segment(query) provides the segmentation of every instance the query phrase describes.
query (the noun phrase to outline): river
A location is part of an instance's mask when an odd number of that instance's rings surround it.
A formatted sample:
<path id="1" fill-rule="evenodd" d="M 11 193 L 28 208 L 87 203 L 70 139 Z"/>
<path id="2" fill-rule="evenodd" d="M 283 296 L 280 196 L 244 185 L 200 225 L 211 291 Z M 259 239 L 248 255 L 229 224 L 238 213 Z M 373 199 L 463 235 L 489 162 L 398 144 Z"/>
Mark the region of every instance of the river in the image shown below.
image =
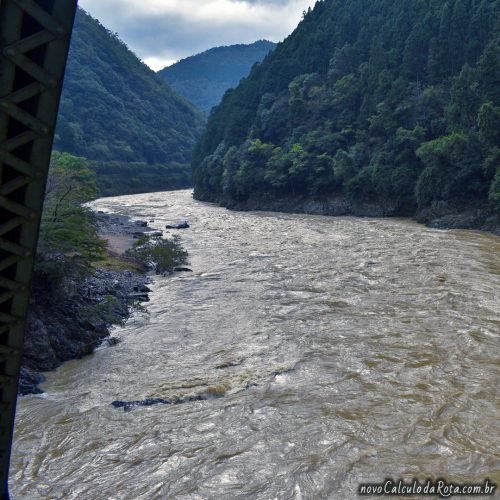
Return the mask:
<path id="1" fill-rule="evenodd" d="M 189 253 L 192 272 L 154 280 L 149 302 L 113 333 L 123 341 L 114 347 L 100 348 L 92 356 L 67 363 L 49 375 L 42 394 L 20 399 L 11 468 L 11 491 L 14 499 L 301 499 L 353 499 L 361 482 L 379 482 L 386 478 L 444 478 L 451 482 L 481 482 L 486 478 L 500 484 L 500 238 L 482 232 L 433 230 L 404 219 L 371 219 L 231 211 L 192 200 L 189 190 L 99 199 L 94 208 L 150 221 L 150 226 L 160 229 L 171 222 L 188 220 L 191 228 L 177 232 Z M 149 397 L 171 399 L 200 395 L 208 399 L 175 405 L 159 405 L 124 411 L 109 404 L 114 400 L 140 400 Z"/>

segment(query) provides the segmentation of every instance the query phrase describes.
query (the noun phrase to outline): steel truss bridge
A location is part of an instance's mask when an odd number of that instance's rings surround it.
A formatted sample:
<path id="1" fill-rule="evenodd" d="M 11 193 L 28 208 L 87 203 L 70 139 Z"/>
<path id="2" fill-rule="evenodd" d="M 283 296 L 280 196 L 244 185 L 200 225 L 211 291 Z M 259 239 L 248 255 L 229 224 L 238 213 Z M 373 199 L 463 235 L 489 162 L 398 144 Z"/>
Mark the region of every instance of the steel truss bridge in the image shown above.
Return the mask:
<path id="1" fill-rule="evenodd" d="M 29 301 L 33 267 L 48 169 L 63 78 L 76 8 L 77 0 L 0 0 L 0 500 L 8 499 L 8 472 L 11 450 L 19 374 L 23 353 L 24 332 Z"/>

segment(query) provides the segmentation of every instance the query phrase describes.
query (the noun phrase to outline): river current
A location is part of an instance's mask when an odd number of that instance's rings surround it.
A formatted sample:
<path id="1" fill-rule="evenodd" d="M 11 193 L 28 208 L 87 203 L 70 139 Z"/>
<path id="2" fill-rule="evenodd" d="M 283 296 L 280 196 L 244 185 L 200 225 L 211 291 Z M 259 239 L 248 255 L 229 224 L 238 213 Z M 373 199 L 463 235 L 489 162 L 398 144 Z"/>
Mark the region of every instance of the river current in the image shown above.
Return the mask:
<path id="1" fill-rule="evenodd" d="M 123 341 L 116 346 L 99 349 L 91 356 L 64 364 L 43 385 L 46 394 L 24 397 L 19 401 L 11 471 L 11 491 L 14 499 L 336 499 L 356 499 L 359 484 L 391 478 L 444 478 L 451 482 L 482 482 L 486 478 L 500 485 L 500 238 L 482 232 L 433 230 L 403 219 L 366 219 L 252 212 L 242 213 L 194 201 L 189 190 L 99 199 L 93 208 L 148 220 L 151 227 L 162 229 L 168 223 L 188 220 L 191 229 L 169 232 L 181 235 L 193 272 L 155 278 L 149 301 L 112 334 Z M 112 400 L 172 399 L 204 396 L 205 400 L 124 410 L 112 407 Z"/>

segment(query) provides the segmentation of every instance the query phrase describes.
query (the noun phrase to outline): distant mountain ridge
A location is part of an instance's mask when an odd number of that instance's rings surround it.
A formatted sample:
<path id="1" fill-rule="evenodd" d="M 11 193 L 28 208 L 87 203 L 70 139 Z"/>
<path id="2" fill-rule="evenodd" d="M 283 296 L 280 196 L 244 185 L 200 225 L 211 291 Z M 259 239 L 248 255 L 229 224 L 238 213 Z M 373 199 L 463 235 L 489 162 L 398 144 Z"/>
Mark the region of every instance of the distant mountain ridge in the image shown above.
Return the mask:
<path id="1" fill-rule="evenodd" d="M 96 171 L 101 194 L 124 194 L 189 186 L 191 182 L 191 172 L 189 166 L 193 144 L 202 132 L 204 121 L 202 113 L 177 93 L 161 78 L 136 57 L 118 37 L 81 9 L 78 9 L 65 78 L 54 144 L 55 149 L 87 158 L 92 161 Z"/>
<path id="2" fill-rule="evenodd" d="M 252 67 L 256 62 L 262 61 L 267 54 L 275 48 L 276 44 L 266 40 L 260 40 L 250 44 L 240 44 L 213 48 L 196 55 L 183 59 L 173 65 L 160 70 L 158 74 L 168 82 L 172 87 L 202 110 L 208 113 L 212 107 L 220 102 L 226 90 L 237 86 L 241 79 L 249 74 Z"/>

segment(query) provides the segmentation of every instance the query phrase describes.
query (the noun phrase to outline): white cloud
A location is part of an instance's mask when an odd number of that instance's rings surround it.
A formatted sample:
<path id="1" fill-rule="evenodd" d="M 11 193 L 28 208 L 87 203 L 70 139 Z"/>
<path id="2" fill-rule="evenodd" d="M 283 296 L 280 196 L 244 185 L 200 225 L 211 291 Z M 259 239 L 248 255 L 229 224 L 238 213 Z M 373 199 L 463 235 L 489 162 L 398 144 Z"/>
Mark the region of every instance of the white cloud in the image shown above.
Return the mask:
<path id="1" fill-rule="evenodd" d="M 177 60 L 163 58 L 155 57 L 150 57 L 145 59 L 144 58 L 143 62 L 155 71 L 158 71 L 177 62 Z"/>
<path id="2" fill-rule="evenodd" d="M 79 4 L 111 31 L 117 32 L 122 40 L 142 59 L 155 70 L 162 64 L 167 65 L 172 62 L 216 46 L 240 43 L 250 43 L 260 39 L 279 41 L 291 33 L 300 20 L 303 11 L 314 4 L 316 0 L 143 0 L 139 2 L 131 0 L 80 0 Z"/>

